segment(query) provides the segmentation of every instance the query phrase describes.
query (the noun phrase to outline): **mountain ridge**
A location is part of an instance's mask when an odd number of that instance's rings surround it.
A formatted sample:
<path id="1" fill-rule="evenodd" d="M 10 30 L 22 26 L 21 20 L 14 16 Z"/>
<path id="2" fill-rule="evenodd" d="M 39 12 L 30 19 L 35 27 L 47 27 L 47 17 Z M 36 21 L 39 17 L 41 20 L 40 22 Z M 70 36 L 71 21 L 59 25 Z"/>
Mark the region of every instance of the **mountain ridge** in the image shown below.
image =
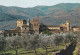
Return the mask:
<path id="1" fill-rule="evenodd" d="M 63 23 L 68 20 L 72 23 L 72 27 L 74 25 L 79 25 L 80 24 L 79 20 L 80 20 L 79 16 L 80 18 L 80 3 L 59 3 L 61 4 L 57 4 L 53 6 L 38 6 L 30 8 L 25 8 L 17 7 L 13 6 L 15 7 L 11 6 L 12 7 L 1 6 L 0 4 L 0 24 L 4 23 L 5 22 L 5 18 L 7 23 L 9 22 L 7 21 L 13 21 L 11 22 L 15 21 L 15 23 L 17 19 L 26 19 L 30 18 L 31 19 L 35 17 L 37 16 L 35 15 L 39 14 L 40 18 L 40 22 L 41 21 L 45 24 L 53 25 L 57 25 L 63 22 Z"/>

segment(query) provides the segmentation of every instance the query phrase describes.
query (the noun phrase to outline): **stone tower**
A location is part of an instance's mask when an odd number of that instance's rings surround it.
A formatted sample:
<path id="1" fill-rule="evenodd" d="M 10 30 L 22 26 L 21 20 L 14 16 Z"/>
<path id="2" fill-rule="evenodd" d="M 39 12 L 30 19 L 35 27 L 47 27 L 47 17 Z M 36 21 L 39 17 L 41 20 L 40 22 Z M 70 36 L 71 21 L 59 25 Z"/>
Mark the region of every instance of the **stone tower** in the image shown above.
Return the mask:
<path id="1" fill-rule="evenodd" d="M 26 25 L 26 20 L 19 19 L 18 21 L 17 19 L 17 27 L 21 27 L 20 28 L 22 31 L 22 27 L 25 23 Z"/>
<path id="2" fill-rule="evenodd" d="M 32 20 L 33 32 L 38 34 L 39 32 L 39 15 L 37 15 L 37 17 Z"/>
<path id="3" fill-rule="evenodd" d="M 67 21 L 66 22 L 67 31 L 70 31 L 70 23 L 71 22 Z"/>
<path id="4" fill-rule="evenodd" d="M 18 21 L 17 19 L 17 27 L 22 27 L 24 23 L 25 24 L 26 24 L 26 20 L 19 19 Z"/>

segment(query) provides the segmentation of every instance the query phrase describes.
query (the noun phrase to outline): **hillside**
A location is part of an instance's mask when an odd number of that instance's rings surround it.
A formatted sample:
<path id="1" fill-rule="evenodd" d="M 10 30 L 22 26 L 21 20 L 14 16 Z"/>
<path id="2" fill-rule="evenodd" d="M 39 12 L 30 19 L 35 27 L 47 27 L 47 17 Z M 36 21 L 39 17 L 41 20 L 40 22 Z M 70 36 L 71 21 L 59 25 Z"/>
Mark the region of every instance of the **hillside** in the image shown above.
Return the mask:
<path id="1" fill-rule="evenodd" d="M 59 11 L 50 13 L 48 16 L 42 17 L 40 18 L 43 19 L 43 23 L 45 19 L 45 22 L 46 20 L 45 25 L 46 23 L 50 25 L 51 23 L 53 25 L 58 24 L 56 25 L 63 23 L 67 22 L 65 21 L 70 21 L 72 25 L 70 26 L 79 25 L 80 23 L 80 10 L 67 10 L 63 11 Z"/>
<path id="2" fill-rule="evenodd" d="M 11 18 L 8 18 L 5 16 L 7 20 L 8 19 L 8 20 L 12 18 L 13 20 L 15 16 L 17 20 L 18 17 L 19 19 L 24 19 L 25 18 L 25 19 L 29 17 L 31 18 L 31 17 L 35 17 L 36 16 L 36 14 L 39 14 L 40 16 L 44 16 L 45 15 L 45 13 L 43 13 L 42 11 L 33 8 L 20 8 L 20 7 L 5 7 L 5 6 L 0 6 L 0 12 L 2 14 L 2 13 L 9 16 L 10 15 Z M 0 19 L 3 19 L 4 17 L 2 18 L 2 17 L 0 17 Z M 14 16 L 14 17 L 11 17 L 11 16 Z M 1 16 L 1 15 L 0 16 Z"/>
<path id="3" fill-rule="evenodd" d="M 48 14 L 52 12 L 55 12 L 60 11 L 73 9 L 80 8 L 80 4 L 78 3 L 62 3 L 52 6 L 39 6 L 33 7 L 40 10 Z"/>
<path id="4" fill-rule="evenodd" d="M 16 7 L 11 6 L 13 7 L 0 6 L 0 26 L 4 25 L 5 24 L 10 22 L 11 23 L 15 22 L 16 24 L 16 20 L 19 19 L 28 19 L 28 17 L 31 19 L 37 16 L 35 15 L 38 14 L 39 14 L 40 18 L 40 21 L 44 23 L 44 24 L 55 25 L 56 24 L 57 25 L 63 23 L 68 20 L 71 21 L 72 26 L 75 25 L 79 25 L 80 23 L 79 19 L 80 21 L 80 4 L 78 3 L 61 3 L 53 6 L 38 6 L 30 8 L 26 8 Z M 5 19 L 6 21 L 4 24 Z"/>

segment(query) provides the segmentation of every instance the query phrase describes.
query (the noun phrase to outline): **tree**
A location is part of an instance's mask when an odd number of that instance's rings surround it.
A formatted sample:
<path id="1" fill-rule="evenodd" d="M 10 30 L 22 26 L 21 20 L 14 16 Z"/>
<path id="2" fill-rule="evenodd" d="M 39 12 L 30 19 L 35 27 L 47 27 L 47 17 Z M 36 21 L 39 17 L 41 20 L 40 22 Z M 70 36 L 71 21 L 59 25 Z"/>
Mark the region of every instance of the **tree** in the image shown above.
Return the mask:
<path id="1" fill-rule="evenodd" d="M 73 41 L 73 34 L 68 33 L 66 36 L 66 40 L 65 41 L 69 42 Z"/>
<path id="2" fill-rule="evenodd" d="M 39 46 L 39 36 L 37 35 L 26 35 L 25 39 L 24 37 L 23 40 L 23 47 L 28 50 L 29 49 L 33 49 L 35 54 L 37 53 L 36 50 Z"/>
<path id="3" fill-rule="evenodd" d="M 48 38 L 48 42 L 50 46 L 50 47 L 54 45 L 54 35 L 49 35 Z"/>
<path id="4" fill-rule="evenodd" d="M 28 45 L 30 41 L 30 37 L 31 39 L 30 35 L 27 35 L 26 33 L 26 37 L 22 38 L 22 44 L 23 48 L 28 49 L 29 49 L 29 45 Z"/>
<path id="5" fill-rule="evenodd" d="M 11 50 L 12 49 L 12 45 L 11 47 L 13 37 L 8 37 L 7 35 L 6 40 L 6 48 L 7 50 Z"/>
<path id="6" fill-rule="evenodd" d="M 18 54 L 17 51 L 18 53 L 18 48 L 21 47 L 22 43 L 21 45 L 21 37 L 20 36 L 16 36 L 12 41 L 11 47 L 12 46 L 16 52 L 16 55 L 18 55 Z"/>
<path id="7" fill-rule="evenodd" d="M 39 36 L 37 35 L 33 35 L 35 36 L 30 37 L 28 44 L 29 48 L 34 50 L 35 55 L 37 53 L 36 50 L 39 46 Z"/>
<path id="8" fill-rule="evenodd" d="M 21 45 L 21 37 L 17 35 L 16 36 L 10 37 L 6 37 L 7 42 L 6 40 L 7 44 L 7 48 L 10 49 L 14 49 L 16 51 L 16 55 L 18 55 L 17 51 L 18 53 L 18 49 Z"/>
<path id="9" fill-rule="evenodd" d="M 48 47 L 47 49 L 48 45 L 49 46 L 48 38 L 45 34 L 44 36 L 41 36 L 40 39 L 40 45 L 43 49 L 44 47 L 46 51 L 46 55 L 47 55 L 48 50 L 47 52 Z"/>
<path id="10" fill-rule="evenodd" d="M 5 52 L 6 46 L 6 42 L 5 37 L 0 37 L 0 51 L 1 51 Z"/>
<path id="11" fill-rule="evenodd" d="M 44 31 L 41 33 L 44 34 L 51 35 L 52 33 L 48 30 Z"/>
<path id="12" fill-rule="evenodd" d="M 64 37 L 60 35 L 56 35 L 54 38 L 54 43 L 57 47 L 60 43 L 62 43 L 64 38 L 62 38 Z"/>

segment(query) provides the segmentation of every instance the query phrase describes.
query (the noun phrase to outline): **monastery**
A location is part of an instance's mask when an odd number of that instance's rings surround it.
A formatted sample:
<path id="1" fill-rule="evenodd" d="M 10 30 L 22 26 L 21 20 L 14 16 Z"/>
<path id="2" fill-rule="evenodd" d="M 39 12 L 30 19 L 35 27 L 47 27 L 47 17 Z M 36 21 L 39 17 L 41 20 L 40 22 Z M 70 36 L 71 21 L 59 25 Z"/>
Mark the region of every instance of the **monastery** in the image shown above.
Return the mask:
<path id="1" fill-rule="evenodd" d="M 66 21 L 65 24 L 57 25 L 46 25 L 42 23 L 39 22 L 39 15 L 36 16 L 38 17 L 31 19 L 33 20 L 27 19 L 29 20 L 18 19 L 17 22 L 17 27 L 15 29 L 9 30 L 4 30 L 3 33 L 5 35 L 10 35 L 8 36 L 13 35 L 17 35 L 15 34 L 21 35 L 25 33 L 35 34 L 39 34 L 46 30 L 48 30 L 52 33 L 56 33 L 65 32 L 71 32 L 71 31 L 75 32 L 80 31 L 80 26 L 73 26 L 71 29 L 71 25 L 69 21 Z"/>

